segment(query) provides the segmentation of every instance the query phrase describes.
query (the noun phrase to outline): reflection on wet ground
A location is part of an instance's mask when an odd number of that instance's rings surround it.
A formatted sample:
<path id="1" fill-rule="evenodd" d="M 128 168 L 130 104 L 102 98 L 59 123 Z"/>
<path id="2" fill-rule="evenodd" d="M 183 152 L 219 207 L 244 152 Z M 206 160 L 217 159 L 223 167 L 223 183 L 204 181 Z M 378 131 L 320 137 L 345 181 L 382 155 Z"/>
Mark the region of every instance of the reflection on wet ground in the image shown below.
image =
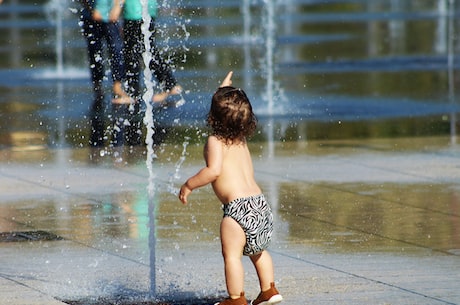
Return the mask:
<path id="1" fill-rule="evenodd" d="M 368 252 L 417 252 L 425 250 L 449 254 L 460 255 L 460 190 L 450 185 L 410 184 L 370 184 L 284 183 L 279 186 L 278 235 L 288 242 L 309 244 L 325 251 Z M 119 241 L 123 243 L 115 246 L 124 247 L 131 243 L 147 251 L 148 229 L 147 198 L 141 198 L 137 192 L 122 192 L 103 198 L 97 203 L 67 198 L 66 200 L 37 200 L 3 203 L 0 208 L 2 216 L 0 226 L 3 232 L 14 232 L 26 229 L 42 229 L 85 244 L 95 245 L 110 241 Z M 218 243 L 218 220 L 221 216 L 220 206 L 211 193 L 203 191 L 196 195 L 196 203 L 186 207 L 181 206 L 172 196 L 163 194 L 159 202 L 157 214 L 157 230 L 159 242 L 175 243 L 179 246 L 192 241 L 196 243 L 214 241 Z"/>
<path id="2" fill-rule="evenodd" d="M 460 239 L 459 190 L 450 185 L 410 184 L 399 185 L 394 183 L 374 184 L 329 184 L 325 183 L 308 185 L 295 183 L 281 186 L 280 193 L 283 203 L 280 210 L 280 215 L 289 225 L 289 238 L 298 242 L 306 242 L 330 251 L 365 252 L 394 252 L 399 253 L 425 250 L 460 255 Z"/>
<path id="3" fill-rule="evenodd" d="M 118 156 L 84 148 L 61 151 L 49 150 L 40 152 L 41 161 L 24 165 L 19 156 L 27 152 L 12 151 L 2 159 L 0 194 L 0 232 L 46 231 L 64 239 L 53 241 L 0 242 L 0 247 L 11 264 L 5 270 L 4 277 L 28 281 L 15 275 L 20 270 L 30 276 L 31 286 L 73 304 L 112 304 L 119 296 L 144 299 L 148 288 L 149 270 L 158 272 L 157 289 L 165 298 L 175 300 L 169 304 L 182 304 L 180 300 L 197 300 L 195 304 L 208 304 L 210 299 L 218 299 L 224 294 L 219 288 L 224 287 L 219 250 L 219 221 L 222 216 L 221 208 L 210 187 L 195 191 L 190 198 L 190 205 L 183 206 L 170 190 L 171 185 L 178 187 L 183 179 L 203 165 L 201 144 L 189 144 L 186 158 L 176 178 L 177 151 L 182 149 L 182 145 L 166 142 L 157 149 L 158 158 L 154 163 L 157 191 L 153 202 L 149 201 L 146 190 L 147 180 L 143 149 L 125 150 Z M 458 146 L 450 144 L 449 136 L 439 137 L 295 141 L 251 141 L 257 179 L 273 207 L 276 223 L 275 237 L 270 249 L 277 261 L 281 287 L 292 296 L 322 300 L 330 298 L 330 291 L 335 291 L 337 301 L 347 297 L 348 304 L 368 304 L 368 300 L 356 302 L 355 296 L 378 298 L 378 293 L 369 291 L 375 283 L 389 285 L 410 294 L 396 298 L 407 298 L 409 305 L 414 303 L 424 284 L 405 277 L 399 283 L 398 265 L 414 266 L 411 270 L 416 277 L 427 276 L 424 268 L 414 267 L 422 260 L 437 272 L 443 272 L 460 257 L 460 189 L 458 183 Z M 429 299 L 417 304 L 430 304 L 438 295 L 447 300 L 459 299 L 451 291 L 452 283 L 447 280 L 437 285 L 429 284 L 428 289 L 447 289 L 448 294 L 428 293 Z M 152 219 L 148 204 L 154 204 L 156 242 L 152 245 Z M 343 284 L 343 274 L 364 280 L 365 284 Z M 295 261 L 299 263 L 297 275 L 293 277 L 291 268 Z M 250 285 L 247 294 L 256 295 L 257 287 Z M 63 271 L 56 280 L 52 278 L 56 268 Z M 387 300 L 393 297 L 387 290 L 381 298 Z M 156 267 L 151 260 L 152 250 L 156 255 Z M 374 266 L 383 260 L 389 266 Z M 300 287 L 309 287 L 308 297 Z M 248 281 L 256 282 L 252 275 L 248 275 Z M 86 272 L 97 273 L 88 277 Z M 445 300 L 444 304 L 456 304 Z"/>
<path id="4" fill-rule="evenodd" d="M 356 164 L 365 160 L 384 159 L 396 155 L 405 154 L 425 149 L 429 167 L 430 153 L 437 151 L 448 138 L 411 138 L 411 142 L 406 140 L 330 141 L 294 142 L 276 142 L 274 150 L 275 157 L 270 157 L 266 143 L 252 143 L 253 150 L 256 160 L 256 172 L 268 197 L 274 204 L 277 217 L 279 239 L 289 243 L 302 243 L 317 247 L 323 251 L 368 252 L 392 252 L 396 253 L 430 251 L 460 256 L 460 190 L 454 181 L 431 181 L 415 174 L 412 181 L 393 181 L 387 177 L 359 177 L 360 172 L 344 172 L 339 168 L 330 177 L 317 175 L 305 162 L 309 160 L 313 163 L 330 162 L 340 156 L 348 156 Z M 148 253 L 148 199 L 146 194 L 142 158 L 129 164 L 126 160 L 119 170 L 123 172 L 133 172 L 141 182 L 131 190 L 125 190 L 121 180 L 120 187 L 102 191 L 95 188 L 78 189 L 72 186 L 72 182 L 67 186 L 73 194 L 63 192 L 62 197 L 20 199 L 20 194 L 1 204 L 0 226 L 3 232 L 31 229 L 50 231 L 60 236 L 86 244 L 95 245 L 112 240 L 112 247 L 118 248 L 130 243 Z M 197 244 L 218 241 L 218 220 L 221 216 L 220 205 L 209 188 L 195 192 L 191 205 L 182 206 L 173 194 L 167 192 L 168 178 L 175 170 L 168 164 L 160 161 L 163 157 L 171 161 L 169 153 L 175 146 L 165 144 L 159 155 L 158 168 L 160 172 L 156 211 L 158 242 L 179 245 L 192 241 Z M 281 163 L 285 170 L 278 178 L 264 177 L 264 162 Z M 190 165 L 201 163 L 201 147 L 197 145 L 189 149 L 184 171 L 188 173 Z M 107 154 L 99 165 L 105 167 L 115 158 Z M 82 155 L 88 157 L 88 150 L 73 151 L 72 156 Z M 90 165 L 73 157 L 75 164 L 81 163 L 81 170 Z M 297 175 L 289 172 L 291 167 L 298 168 Z M 343 171 L 349 166 L 343 162 Z M 170 174 L 163 175 L 167 167 Z M 284 175 L 290 178 L 282 182 Z M 446 153 L 452 152 L 448 145 Z M 45 168 L 54 166 L 43 164 Z M 4 198 L 9 196 L 3 191 Z"/>

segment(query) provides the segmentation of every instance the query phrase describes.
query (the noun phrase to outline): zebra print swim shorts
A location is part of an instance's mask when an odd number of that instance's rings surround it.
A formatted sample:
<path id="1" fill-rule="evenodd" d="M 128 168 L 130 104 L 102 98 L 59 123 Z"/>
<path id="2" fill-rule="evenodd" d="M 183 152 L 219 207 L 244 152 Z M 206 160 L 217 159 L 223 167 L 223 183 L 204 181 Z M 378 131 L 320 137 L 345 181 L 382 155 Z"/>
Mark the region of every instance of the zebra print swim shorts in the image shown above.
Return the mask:
<path id="1" fill-rule="evenodd" d="M 223 206 L 224 217 L 231 217 L 242 227 L 246 237 L 246 243 L 243 251 L 243 255 L 249 256 L 257 254 L 261 252 L 267 248 L 270 242 L 273 230 L 273 216 L 270 205 L 267 202 L 263 194 L 259 195 L 236 199 Z"/>

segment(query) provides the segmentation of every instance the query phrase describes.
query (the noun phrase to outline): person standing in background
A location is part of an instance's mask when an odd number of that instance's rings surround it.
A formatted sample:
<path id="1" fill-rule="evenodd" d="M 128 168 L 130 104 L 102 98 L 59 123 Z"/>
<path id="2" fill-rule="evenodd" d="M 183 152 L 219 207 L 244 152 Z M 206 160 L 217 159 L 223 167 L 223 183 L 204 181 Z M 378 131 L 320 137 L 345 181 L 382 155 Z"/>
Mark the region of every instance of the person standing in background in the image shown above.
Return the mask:
<path id="1" fill-rule="evenodd" d="M 125 58 L 129 91 L 130 95 L 137 99 L 141 98 L 140 83 L 140 72 L 142 65 L 142 54 L 145 49 L 143 41 L 143 34 L 141 28 L 143 22 L 142 15 L 142 5 L 140 0 L 125 0 L 123 13 L 124 23 L 123 27 L 125 47 Z M 152 58 L 149 67 L 152 72 L 158 81 L 160 93 L 153 95 L 153 102 L 162 102 L 170 95 L 180 94 L 182 90 L 174 77 L 169 63 L 162 58 L 161 53 L 157 46 L 155 37 L 156 31 L 155 23 L 157 14 L 157 0 L 148 0 L 148 12 L 151 18 L 149 29 L 151 34 L 150 39 L 150 43 Z"/>
<path id="2" fill-rule="evenodd" d="M 141 28 L 143 21 L 142 15 L 143 11 L 141 0 L 125 0 L 123 10 L 123 14 L 124 24 L 123 28 L 124 40 L 124 51 L 128 89 L 128 93 L 135 101 L 134 105 L 128 109 L 130 125 L 125 127 L 126 133 L 125 138 L 128 144 L 135 145 L 141 143 L 141 124 L 142 120 L 139 115 L 143 92 L 141 89 L 141 71 L 144 66 L 142 54 L 145 51 L 144 38 Z M 160 92 L 153 95 L 152 101 L 158 103 L 164 102 L 170 95 L 176 95 L 182 93 L 182 88 L 177 83 L 170 66 L 162 57 L 161 53 L 156 44 L 156 40 L 155 36 L 156 32 L 155 23 L 158 7 L 156 0 L 148 0 L 148 13 L 151 18 L 149 29 L 151 34 L 150 39 L 150 51 L 152 55 L 152 59 L 149 64 L 149 68 L 156 78 L 158 82 L 158 88 Z"/>
<path id="3" fill-rule="evenodd" d="M 113 83 L 112 87 L 114 98 L 112 102 L 116 104 L 130 103 L 132 101 L 123 89 L 122 84 L 125 77 L 125 71 L 123 53 L 123 43 L 120 32 L 121 29 L 118 21 L 103 21 L 100 12 L 94 14 L 96 0 L 78 0 L 82 7 L 80 13 L 83 35 L 86 41 L 88 58 L 94 98 L 90 115 L 91 125 L 90 146 L 95 147 L 99 147 L 104 146 L 104 119 L 103 115 L 104 111 L 104 90 L 103 86 L 104 74 L 104 42 L 106 40 L 110 55 L 109 61 L 112 73 L 112 77 Z"/>
<path id="4" fill-rule="evenodd" d="M 94 5 L 92 13 L 92 18 L 97 24 L 101 28 L 102 32 L 99 36 L 98 42 L 92 41 L 90 42 L 94 44 L 102 44 L 104 39 L 106 41 L 109 52 L 109 60 L 112 74 L 113 84 L 113 98 L 112 102 L 116 104 L 128 104 L 132 102 L 123 88 L 123 82 L 126 78 L 125 67 L 123 52 L 122 28 L 119 19 L 120 19 L 124 0 L 94 0 Z M 103 56 L 99 54 L 93 59 L 99 61 Z M 98 50 L 102 50 L 102 47 L 98 47 Z"/>

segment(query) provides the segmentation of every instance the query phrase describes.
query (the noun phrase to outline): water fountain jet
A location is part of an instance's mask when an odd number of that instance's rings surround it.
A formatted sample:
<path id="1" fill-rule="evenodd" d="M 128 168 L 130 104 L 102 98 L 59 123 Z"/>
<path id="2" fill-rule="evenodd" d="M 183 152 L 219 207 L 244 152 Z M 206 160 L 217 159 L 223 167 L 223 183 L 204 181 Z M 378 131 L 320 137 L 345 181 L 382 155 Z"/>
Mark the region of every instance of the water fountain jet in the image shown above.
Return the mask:
<path id="1" fill-rule="evenodd" d="M 51 20 L 55 25 L 55 29 L 56 41 L 55 45 L 56 65 L 56 72 L 57 76 L 61 76 L 62 78 L 63 72 L 63 22 L 62 17 L 64 10 L 65 1 L 55 0 L 50 0 L 47 4 L 47 9 L 46 11 L 48 16 L 48 20 Z"/>
<path id="2" fill-rule="evenodd" d="M 275 12 L 280 4 L 276 1 L 264 0 L 263 14 L 261 24 L 263 26 L 262 33 L 264 33 L 264 52 L 263 65 L 261 70 L 262 74 L 265 79 L 265 91 L 262 95 L 268 106 L 264 110 L 269 117 L 272 117 L 276 114 L 284 114 L 286 110 L 283 105 L 286 99 L 283 94 L 279 84 L 275 79 L 276 60 L 275 55 L 277 35 L 277 31 L 276 16 Z"/>
<path id="3" fill-rule="evenodd" d="M 64 58 L 64 20 L 65 16 L 68 16 L 71 11 L 79 11 L 74 9 L 69 10 L 68 1 L 66 0 L 49 0 L 46 4 L 46 12 L 47 20 L 55 27 L 55 42 L 54 49 L 56 58 L 55 61 L 55 69 L 51 71 L 47 70 L 38 72 L 35 78 L 46 79 L 58 79 L 79 78 L 84 79 L 88 77 L 88 73 L 85 69 L 84 71 L 78 68 L 71 68 L 65 67 Z"/>
<path id="4" fill-rule="evenodd" d="M 266 78 L 266 96 L 268 103 L 268 114 L 271 116 L 274 112 L 274 53 L 275 43 L 276 26 L 274 18 L 275 18 L 275 1 L 265 0 L 266 18 L 265 24 L 266 24 L 265 32 L 266 32 L 265 48 L 265 52 Z"/>
<path id="5" fill-rule="evenodd" d="M 145 49 L 142 55 L 144 63 L 144 82 L 147 89 L 142 97 L 145 102 L 146 108 L 144 119 L 144 123 L 146 126 L 146 140 L 147 148 L 146 165 L 148 172 L 148 184 L 147 188 L 148 196 L 149 233 L 150 265 L 150 297 L 153 298 L 156 296 L 156 274 L 155 270 L 156 252 L 156 237 L 155 204 L 154 200 L 155 194 L 155 175 L 153 169 L 153 161 L 156 157 L 153 147 L 154 147 L 153 139 L 155 132 L 154 126 L 153 109 L 151 102 L 153 95 L 153 91 L 154 83 L 152 79 L 152 74 L 149 67 L 152 59 L 150 40 L 151 33 L 149 27 L 152 18 L 148 12 L 148 0 L 141 0 L 142 10 L 142 17 L 143 21 L 141 27 L 143 35 Z"/>
<path id="6" fill-rule="evenodd" d="M 454 81 L 455 77 L 454 72 L 454 60 L 455 44 L 454 46 L 455 38 L 455 29 L 453 12 L 455 12 L 455 0 L 449 0 L 448 35 L 447 39 L 448 43 L 448 81 L 449 101 L 453 109 L 455 105 L 455 86 Z M 454 110 L 452 110 L 450 116 L 450 130 L 451 144 L 456 144 L 456 114 Z"/>

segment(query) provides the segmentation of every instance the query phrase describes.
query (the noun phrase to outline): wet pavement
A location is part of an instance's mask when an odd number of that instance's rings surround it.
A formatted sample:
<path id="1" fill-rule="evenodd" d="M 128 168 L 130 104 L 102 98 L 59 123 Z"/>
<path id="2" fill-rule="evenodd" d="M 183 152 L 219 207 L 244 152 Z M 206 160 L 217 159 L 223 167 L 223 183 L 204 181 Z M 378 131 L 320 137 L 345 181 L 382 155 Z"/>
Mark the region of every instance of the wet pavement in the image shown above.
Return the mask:
<path id="1" fill-rule="evenodd" d="M 459 304 L 460 258 L 460 149 L 446 137 L 354 141 L 268 142 L 252 144 L 257 178 L 274 208 L 277 232 L 270 250 L 274 259 L 277 285 L 285 299 L 284 304 Z M 51 151 L 48 161 L 32 163 L 16 161 L 11 156 L 26 152 L 13 152 L 3 159 L 0 169 L 0 232 L 27 232 L 20 238 L 9 234 L 10 242 L 2 236 L 0 273 L 2 304 L 211 304 L 226 294 L 218 235 L 220 208 L 209 187 L 194 192 L 189 205 L 183 207 L 172 193 L 175 187 L 202 165 L 200 145 L 190 147 L 181 168 L 175 163 L 181 147 L 165 145 L 154 164 L 156 193 L 153 199 L 147 197 L 148 172 L 142 158 L 117 160 L 110 156 L 88 159 L 88 149 Z M 257 278 L 249 261 L 245 258 L 247 298 L 257 296 Z"/>
<path id="2" fill-rule="evenodd" d="M 92 98 L 84 40 L 79 30 L 76 1 L 25 1 L 13 0 L 2 3 L 0 27 L 6 31 L 0 39 L 0 254 L 0 304 L 26 305 L 61 304 L 86 305 L 125 304 L 212 304 L 226 294 L 218 234 L 221 210 L 209 186 L 194 193 L 188 206 L 181 205 L 173 193 L 180 183 L 202 165 L 202 123 L 217 82 L 230 69 L 235 70 L 234 85 L 245 87 L 259 119 L 261 131 L 251 144 L 257 177 L 275 212 L 276 233 L 270 250 L 274 259 L 277 285 L 288 304 L 460 304 L 458 285 L 460 278 L 460 147 L 449 135 L 457 135 L 460 106 L 454 97 L 459 64 L 453 31 L 458 27 L 458 2 L 374 1 L 276 1 L 235 1 L 166 1 L 158 19 L 160 42 L 174 62 L 177 78 L 185 89 L 186 104 L 178 108 L 154 109 L 157 129 L 173 135 L 166 139 L 159 133 L 157 157 L 154 163 L 155 197 L 146 195 L 149 182 L 144 147 L 123 150 L 88 149 Z M 109 145 L 113 114 L 108 80 L 102 130 Z M 257 279 L 247 259 L 246 296 L 253 299 L 258 293 Z M 267 26 L 267 18 L 277 23 L 276 37 Z M 275 72 L 272 87 L 265 71 Z"/>

